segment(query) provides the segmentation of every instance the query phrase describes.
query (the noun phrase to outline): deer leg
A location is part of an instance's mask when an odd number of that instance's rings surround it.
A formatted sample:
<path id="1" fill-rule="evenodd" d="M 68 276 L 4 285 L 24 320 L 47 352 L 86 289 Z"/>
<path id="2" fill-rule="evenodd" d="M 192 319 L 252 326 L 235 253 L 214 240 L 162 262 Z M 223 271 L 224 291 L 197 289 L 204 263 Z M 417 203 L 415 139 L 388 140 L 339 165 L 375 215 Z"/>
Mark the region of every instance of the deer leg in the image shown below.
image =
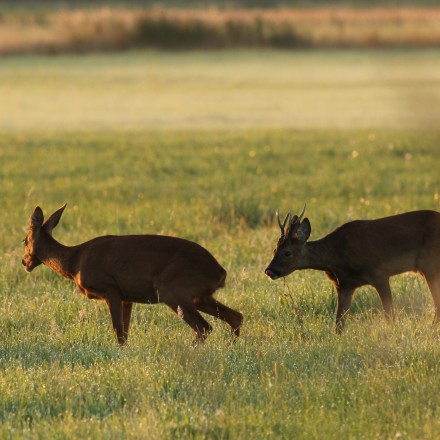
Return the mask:
<path id="1" fill-rule="evenodd" d="M 122 301 L 118 298 L 113 297 L 111 298 L 107 298 L 106 302 L 109 308 L 111 316 L 113 328 L 115 332 L 117 339 L 119 345 L 124 345 L 126 341 L 126 336 L 123 329 L 123 314 Z"/>
<path id="2" fill-rule="evenodd" d="M 123 330 L 123 334 L 126 340 L 128 339 L 128 335 L 129 329 L 132 310 L 133 304 L 134 303 L 130 302 L 123 301 L 122 304 L 122 318 Z"/>
<path id="3" fill-rule="evenodd" d="M 342 330 L 345 325 L 345 321 L 351 304 L 354 292 L 354 289 L 350 289 L 339 288 L 337 291 L 338 301 L 336 317 L 336 323 L 335 330 L 338 335 L 341 334 Z"/>
<path id="4" fill-rule="evenodd" d="M 196 342 L 203 342 L 212 330 L 211 326 L 200 314 L 194 307 L 193 305 L 184 303 L 177 300 L 173 300 L 168 298 L 161 300 L 167 305 L 197 333 Z"/>
<path id="5" fill-rule="evenodd" d="M 389 278 L 378 283 L 375 283 L 374 287 L 375 287 L 379 295 L 383 308 L 386 317 L 389 318 L 394 319 L 394 312 L 393 303 L 390 285 L 389 282 Z"/>
<path id="6" fill-rule="evenodd" d="M 194 302 L 197 309 L 212 316 L 216 317 L 226 322 L 231 326 L 231 334 L 234 336 L 239 336 L 240 331 L 240 327 L 243 321 L 243 316 L 241 313 L 234 310 L 224 305 L 215 299 L 211 296 L 201 298 L 197 298 Z"/>
<path id="7" fill-rule="evenodd" d="M 434 324 L 440 324 L 440 275 L 436 274 L 424 274 L 434 301 L 435 311 Z"/>

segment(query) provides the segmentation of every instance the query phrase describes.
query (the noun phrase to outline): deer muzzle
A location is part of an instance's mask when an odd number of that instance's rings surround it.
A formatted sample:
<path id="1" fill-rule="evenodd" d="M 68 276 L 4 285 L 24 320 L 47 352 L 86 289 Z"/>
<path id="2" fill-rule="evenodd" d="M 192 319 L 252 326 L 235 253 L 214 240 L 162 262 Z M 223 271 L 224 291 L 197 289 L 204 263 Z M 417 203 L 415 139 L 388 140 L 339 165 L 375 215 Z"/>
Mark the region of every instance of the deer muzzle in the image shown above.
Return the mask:
<path id="1" fill-rule="evenodd" d="M 279 278 L 280 276 L 278 272 L 269 266 L 265 270 L 265 274 L 270 278 L 273 280 L 275 280 Z"/>

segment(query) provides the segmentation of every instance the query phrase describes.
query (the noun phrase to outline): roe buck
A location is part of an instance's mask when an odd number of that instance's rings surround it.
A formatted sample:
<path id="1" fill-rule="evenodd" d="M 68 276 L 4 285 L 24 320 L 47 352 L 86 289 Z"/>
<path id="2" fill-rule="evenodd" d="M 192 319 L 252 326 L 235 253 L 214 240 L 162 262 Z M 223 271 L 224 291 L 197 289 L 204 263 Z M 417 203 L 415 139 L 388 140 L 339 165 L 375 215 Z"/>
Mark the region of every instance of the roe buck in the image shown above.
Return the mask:
<path id="1" fill-rule="evenodd" d="M 281 231 L 281 236 L 273 253 L 273 258 L 264 273 L 274 280 L 301 269 L 315 269 L 325 271 L 328 277 L 333 283 L 337 292 L 338 302 L 336 317 L 336 332 L 341 332 L 356 288 L 365 285 L 371 285 L 377 290 L 386 315 L 393 318 L 393 306 L 389 280 L 390 276 L 409 271 L 418 272 L 425 277 L 433 297 L 435 308 L 435 322 L 440 322 L 440 213 L 427 210 L 410 212 L 374 220 L 359 220 L 346 223 L 320 240 L 307 242 L 311 232 L 311 225 L 307 218 L 301 221 L 305 208 L 299 216 L 287 214 L 282 224 L 277 210 L 278 223 Z"/>
<path id="2" fill-rule="evenodd" d="M 61 275 L 74 281 L 75 285 L 87 298 L 104 300 L 109 308 L 113 326 L 119 344 L 123 345 L 127 339 L 133 303 L 164 303 L 177 313 L 197 334 L 197 340 L 203 341 L 212 328 L 198 311 L 202 311 L 229 323 L 233 335 L 238 336 L 243 318 L 242 314 L 225 306 L 213 298 L 214 292 L 225 285 L 226 272 L 208 251 L 196 243 L 175 237 L 152 235 L 102 236 L 72 247 L 62 245 L 52 237 L 52 231 L 57 226 L 66 205 L 54 212 L 44 223 L 44 215 L 40 207 L 36 207 L 30 219 L 28 232 L 24 241 L 25 253 L 22 262 L 28 273 L 42 263 Z"/>

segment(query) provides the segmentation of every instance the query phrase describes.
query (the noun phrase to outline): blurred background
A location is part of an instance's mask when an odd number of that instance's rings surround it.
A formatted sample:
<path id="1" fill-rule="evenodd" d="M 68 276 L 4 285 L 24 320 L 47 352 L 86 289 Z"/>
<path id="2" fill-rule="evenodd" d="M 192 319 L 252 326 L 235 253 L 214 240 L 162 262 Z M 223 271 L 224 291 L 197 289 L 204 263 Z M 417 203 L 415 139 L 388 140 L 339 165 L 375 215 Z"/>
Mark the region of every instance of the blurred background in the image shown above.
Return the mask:
<path id="1" fill-rule="evenodd" d="M 283 2 L 256 0 L 228 1 L 98 1 L 18 1 L 1 1 L 0 53 L 50 53 L 125 50 L 132 48 L 187 49 L 216 49 L 236 47 L 315 48 L 361 47 L 366 48 L 389 47 L 437 47 L 440 40 L 440 12 L 437 1 L 309 1 Z"/>
<path id="2" fill-rule="evenodd" d="M 333 127 L 339 128 L 372 127 L 436 127 L 440 114 L 440 62 L 437 50 L 440 45 L 440 7 L 437 1 L 301 1 L 295 2 L 239 1 L 40 1 L 3 1 L 0 5 L 0 54 L 3 66 L 0 71 L 0 92 L 5 110 L 0 121 L 0 130 L 35 129 L 76 130 L 117 129 L 294 127 L 298 128 Z"/>
<path id="3" fill-rule="evenodd" d="M 385 47 L 437 47 L 440 40 L 440 12 L 436 1 L 321 1 L 298 1 L 284 2 L 258 1 L 142 1 L 3 1 L 0 6 L 1 16 L 0 53 L 50 53 L 125 50 L 132 48 L 183 49 L 213 49 L 254 47 L 269 48 L 323 48 L 356 47 L 370 48 Z"/>

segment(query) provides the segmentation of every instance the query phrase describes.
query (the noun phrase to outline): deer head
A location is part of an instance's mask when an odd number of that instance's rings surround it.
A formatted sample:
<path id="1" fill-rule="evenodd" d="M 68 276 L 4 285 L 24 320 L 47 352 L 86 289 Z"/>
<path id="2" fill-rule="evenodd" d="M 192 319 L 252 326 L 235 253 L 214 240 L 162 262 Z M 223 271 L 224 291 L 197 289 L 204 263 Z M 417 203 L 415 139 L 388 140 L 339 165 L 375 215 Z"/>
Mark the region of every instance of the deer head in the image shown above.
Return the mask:
<path id="1" fill-rule="evenodd" d="M 309 237 L 311 232 L 311 226 L 308 219 L 301 220 L 304 214 L 306 206 L 304 204 L 304 208 L 299 216 L 288 214 L 282 224 L 277 210 L 277 217 L 281 232 L 277 245 L 273 252 L 273 256 L 272 260 L 266 269 L 264 273 L 273 280 L 286 276 L 298 269 L 304 268 L 306 264 L 305 244 Z M 289 222 L 287 232 L 285 228 L 287 221 Z"/>
<path id="2" fill-rule="evenodd" d="M 24 265 L 27 272 L 31 272 L 35 267 L 39 266 L 42 262 L 40 259 L 43 251 L 42 246 L 43 248 L 42 242 L 46 236 L 52 236 L 52 231 L 57 225 L 66 206 L 65 204 L 50 216 L 46 222 L 44 222 L 44 215 L 42 209 L 38 206 L 36 207 L 29 220 L 29 230 L 23 242 L 25 246 L 25 252 L 21 263 Z"/>

